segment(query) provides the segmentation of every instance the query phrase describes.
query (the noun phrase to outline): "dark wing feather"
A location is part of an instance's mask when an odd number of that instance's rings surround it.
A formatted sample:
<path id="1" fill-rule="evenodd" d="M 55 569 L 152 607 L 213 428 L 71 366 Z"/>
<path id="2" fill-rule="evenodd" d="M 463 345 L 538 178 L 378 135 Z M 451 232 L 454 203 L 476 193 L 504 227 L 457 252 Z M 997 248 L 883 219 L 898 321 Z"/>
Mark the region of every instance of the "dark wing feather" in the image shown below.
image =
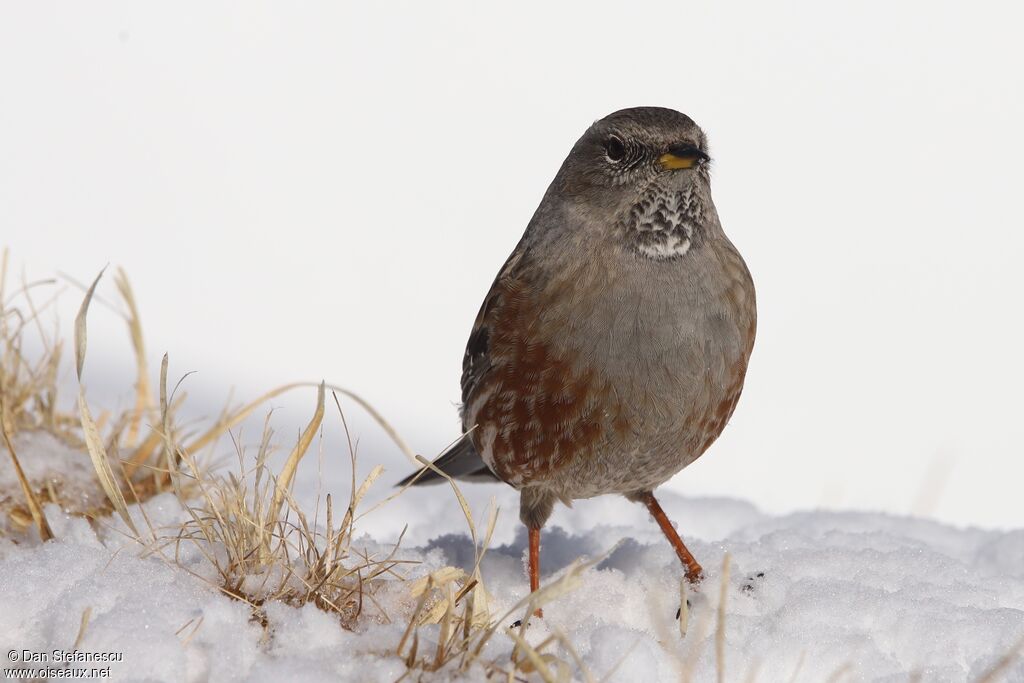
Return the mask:
<path id="1" fill-rule="evenodd" d="M 463 410 L 472 397 L 481 380 L 493 368 L 490 356 L 491 329 L 490 325 L 496 311 L 501 305 L 502 294 L 508 289 L 501 286 L 504 281 L 517 278 L 517 267 L 523 255 L 523 247 L 521 242 L 506 261 L 490 289 L 479 311 L 469 338 L 464 356 L 461 382 Z M 472 425 L 464 425 L 464 431 L 472 427 Z"/>

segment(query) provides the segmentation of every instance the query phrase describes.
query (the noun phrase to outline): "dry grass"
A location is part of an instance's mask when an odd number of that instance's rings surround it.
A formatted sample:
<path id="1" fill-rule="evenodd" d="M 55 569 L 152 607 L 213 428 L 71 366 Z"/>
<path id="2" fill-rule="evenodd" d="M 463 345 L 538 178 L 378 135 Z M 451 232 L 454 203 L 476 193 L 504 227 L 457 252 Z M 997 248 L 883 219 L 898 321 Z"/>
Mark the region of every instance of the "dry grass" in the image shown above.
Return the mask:
<path id="1" fill-rule="evenodd" d="M 6 512 L 13 527 L 22 530 L 33 524 L 43 541 L 54 537 L 42 511 L 42 505 L 57 497 L 54 489 L 29 480 L 23 470 L 13 442 L 18 431 L 25 429 L 40 429 L 68 438 L 56 409 L 56 380 L 61 354 L 61 345 L 52 343 L 40 323 L 40 306 L 34 301 L 33 290 L 48 283 L 23 281 L 21 287 L 8 293 L 8 253 L 6 249 L 0 255 L 0 380 L 0 432 L 20 486 L 23 500 L 19 501 L 7 495 L 0 499 L 0 510 Z M 32 362 L 24 349 L 25 332 L 30 328 L 37 329 L 43 348 L 39 361 Z M 48 302 L 42 305 L 43 311 L 48 306 Z"/>
<path id="2" fill-rule="evenodd" d="M 191 438 L 175 425 L 176 392 L 168 389 L 168 358 L 163 356 L 157 398 L 148 397 L 143 337 L 131 288 L 121 272 L 116 283 L 129 313 L 127 318 L 139 374 L 134 407 L 115 422 L 120 425 L 114 438 L 102 436 L 89 407 L 82 379 L 87 349 L 87 317 L 102 271 L 86 292 L 75 323 L 75 361 L 79 380 L 78 407 L 82 438 L 111 510 L 121 518 L 128 534 L 149 552 L 193 573 L 180 559 L 189 547 L 199 553 L 216 578 L 197 575 L 227 595 L 250 604 L 255 620 L 266 623 L 263 605 L 273 600 L 296 606 L 311 603 L 337 616 L 344 627 L 351 627 L 373 601 L 376 590 L 388 581 L 401 580 L 394 549 L 385 557 L 370 557 L 351 548 L 355 519 L 361 501 L 383 469 L 378 465 L 360 487 L 352 486 L 344 513 L 337 525 L 333 496 L 327 496 L 324 525 L 318 524 L 318 514 L 311 519 L 294 501 L 290 491 L 295 473 L 321 428 L 325 412 L 326 384 L 319 384 L 315 412 L 279 472 L 272 472 L 268 461 L 275 447 L 267 421 L 252 466 L 247 467 L 244 447 L 236 443 L 237 471 L 224 473 L 211 470 L 201 456 L 269 399 L 305 384 L 283 386 L 236 410 L 226 410 L 212 426 Z M 188 518 L 172 532 L 154 527 L 141 506 L 135 518 L 127 506 L 168 490 L 176 496 Z M 333 395 L 340 419 L 345 423 L 336 392 L 359 398 L 337 387 Z M 110 458 L 110 451 L 129 452 L 128 458 Z M 353 476 L 355 472 L 355 455 L 349 439 Z M 377 605 L 377 618 L 389 618 Z"/>
<path id="3" fill-rule="evenodd" d="M 195 548 L 217 575 L 213 584 L 227 595 L 250 604 L 255 619 L 265 624 L 264 604 L 273 600 L 296 606 L 311 603 L 338 616 L 343 626 L 352 627 L 385 579 L 398 578 L 395 568 L 403 562 L 394 558 L 399 546 L 382 559 L 360 554 L 352 548 L 354 514 L 366 492 L 381 470 L 377 467 L 359 488 L 352 487 L 343 517 L 337 526 L 332 495 L 327 495 L 324 527 L 309 519 L 291 497 L 288 486 L 297 463 L 307 451 L 324 415 L 324 387 L 320 387 L 315 415 L 291 453 L 281 475 L 273 476 L 267 462 L 272 449 L 272 434 L 266 422 L 253 467 L 247 469 L 243 448 L 237 447 L 239 475 L 205 471 L 188 452 L 171 444 L 168 448 L 177 455 L 171 482 L 193 481 L 196 494 L 178 496 L 188 517 L 174 536 L 152 533 L 154 540 L 147 549 L 182 567 L 181 552 L 188 547 Z M 378 605 L 376 611 L 380 619 L 388 617 Z"/>
<path id="4" fill-rule="evenodd" d="M 123 271 L 115 276 L 127 312 L 123 314 L 133 340 L 138 371 L 136 407 L 115 416 L 105 411 L 95 419 L 85 401 L 84 388 L 79 387 L 78 412 L 63 409 L 58 399 L 58 373 L 62 363 L 63 343 L 44 328 L 41 317 L 54 303 L 57 293 L 51 291 L 41 304 L 34 300 L 37 289 L 56 290 L 54 281 L 24 282 L 12 292 L 8 292 L 8 257 L 5 249 L 0 264 L 0 416 L 4 444 L 13 462 L 24 496 L 19 500 L 0 492 L 0 514 L 6 517 L 6 527 L 16 535 L 32 526 L 44 540 L 53 536 L 42 513 L 42 505 L 55 502 L 71 513 L 97 518 L 115 511 L 127 519 L 122 488 L 135 491 L 134 500 L 144 500 L 168 489 L 167 471 L 154 465 L 166 456 L 161 450 L 163 442 L 157 430 L 151 430 L 146 438 L 139 439 L 147 424 L 154 422 L 155 414 L 149 392 L 140 321 L 132 292 Z M 20 433 L 45 432 L 76 449 L 89 451 L 103 495 L 90 497 L 91 505 L 83 507 L 83 499 L 64 494 L 61 478 L 32 481 L 26 477 L 17 458 L 14 441 Z M 85 349 L 85 317 L 93 289 L 91 287 L 75 324 L 76 366 L 80 380 Z"/>

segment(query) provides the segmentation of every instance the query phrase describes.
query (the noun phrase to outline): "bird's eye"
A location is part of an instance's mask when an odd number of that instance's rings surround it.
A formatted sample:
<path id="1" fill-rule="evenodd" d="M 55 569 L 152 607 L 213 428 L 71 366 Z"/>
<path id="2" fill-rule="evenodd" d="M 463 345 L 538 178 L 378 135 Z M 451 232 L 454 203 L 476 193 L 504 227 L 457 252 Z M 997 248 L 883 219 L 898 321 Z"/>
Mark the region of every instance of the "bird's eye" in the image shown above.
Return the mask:
<path id="1" fill-rule="evenodd" d="M 605 150 L 607 158 L 611 161 L 617 162 L 623 159 L 626 153 L 625 146 L 622 140 L 616 136 L 611 136 L 605 143 Z"/>

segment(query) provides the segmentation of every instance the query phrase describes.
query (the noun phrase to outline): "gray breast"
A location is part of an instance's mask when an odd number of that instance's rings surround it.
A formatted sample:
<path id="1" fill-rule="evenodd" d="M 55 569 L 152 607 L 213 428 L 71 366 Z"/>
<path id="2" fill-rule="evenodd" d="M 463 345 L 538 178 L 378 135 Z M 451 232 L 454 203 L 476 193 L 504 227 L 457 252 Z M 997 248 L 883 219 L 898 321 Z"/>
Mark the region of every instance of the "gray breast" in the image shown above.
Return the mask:
<path id="1" fill-rule="evenodd" d="M 736 299 L 746 295 L 749 279 L 741 259 L 723 235 L 694 242 L 687 236 L 692 251 L 676 258 L 638 258 L 635 253 L 622 252 L 590 270 L 589 277 L 606 279 L 600 284 L 584 278 L 578 285 L 596 293 L 574 311 L 563 311 L 574 330 L 558 339 L 562 345 L 571 346 L 573 355 L 605 381 L 615 402 L 609 415 L 621 415 L 629 426 L 628 433 L 620 434 L 609 427 L 607 441 L 591 458 L 575 462 L 550 485 L 569 499 L 611 492 L 627 493 L 659 485 L 699 456 L 721 428 L 706 421 L 742 386 L 742 374 L 736 379 L 737 368 L 745 368 L 753 313 L 752 289 L 747 302 Z M 651 244 L 669 244 L 667 230 L 649 230 L 663 235 Z"/>

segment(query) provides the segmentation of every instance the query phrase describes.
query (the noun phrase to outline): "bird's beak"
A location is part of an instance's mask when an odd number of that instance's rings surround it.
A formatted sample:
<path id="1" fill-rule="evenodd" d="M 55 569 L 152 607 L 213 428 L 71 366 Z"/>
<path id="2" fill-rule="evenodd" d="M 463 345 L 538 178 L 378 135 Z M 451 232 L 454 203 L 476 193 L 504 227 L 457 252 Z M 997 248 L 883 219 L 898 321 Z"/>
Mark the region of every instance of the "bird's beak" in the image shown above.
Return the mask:
<path id="1" fill-rule="evenodd" d="M 670 147 L 668 152 L 659 157 L 659 162 L 663 169 L 667 170 L 688 169 L 695 167 L 701 161 L 706 161 L 710 158 L 695 145 L 689 144 L 681 144 Z"/>

